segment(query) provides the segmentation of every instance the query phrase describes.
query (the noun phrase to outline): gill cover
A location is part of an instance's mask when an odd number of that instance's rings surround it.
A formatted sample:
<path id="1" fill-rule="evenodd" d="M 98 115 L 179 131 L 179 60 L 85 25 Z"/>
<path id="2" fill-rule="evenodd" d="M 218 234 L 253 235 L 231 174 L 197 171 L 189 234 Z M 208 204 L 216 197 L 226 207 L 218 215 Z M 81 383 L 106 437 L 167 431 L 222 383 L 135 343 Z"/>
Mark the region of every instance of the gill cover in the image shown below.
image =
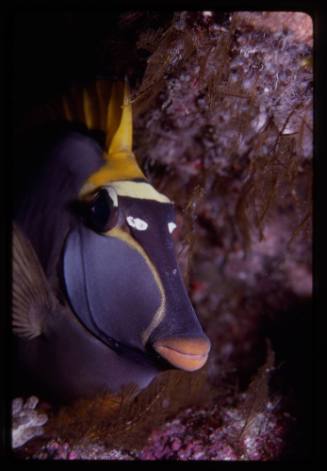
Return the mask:
<path id="1" fill-rule="evenodd" d="M 70 300 L 75 312 L 84 325 L 96 336 L 114 348 L 113 339 L 117 342 L 137 348 L 142 349 L 141 337 L 136 334 L 145 330 L 161 302 L 160 293 L 148 265 L 142 256 L 118 238 L 100 235 L 81 224 L 69 234 L 65 248 L 64 259 L 64 274 L 66 286 Z"/>

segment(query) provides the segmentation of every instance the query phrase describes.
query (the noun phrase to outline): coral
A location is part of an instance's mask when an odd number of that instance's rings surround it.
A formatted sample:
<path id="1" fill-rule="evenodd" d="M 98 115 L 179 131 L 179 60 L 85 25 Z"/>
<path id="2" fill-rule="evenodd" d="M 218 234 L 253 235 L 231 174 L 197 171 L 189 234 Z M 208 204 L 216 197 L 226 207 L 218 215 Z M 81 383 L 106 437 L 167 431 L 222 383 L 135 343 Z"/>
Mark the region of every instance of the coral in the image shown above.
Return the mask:
<path id="1" fill-rule="evenodd" d="M 28 441 L 37 436 L 42 435 L 43 431 L 43 426 L 47 421 L 47 416 L 35 410 L 39 401 L 37 397 L 31 396 L 24 403 L 22 398 L 17 398 L 12 401 L 12 447 L 17 448 L 23 446 Z"/>
<path id="2" fill-rule="evenodd" d="M 149 61 L 135 101 L 137 153 L 151 170 L 150 176 L 155 179 L 157 165 L 162 189 L 182 204 L 188 198 L 188 186 L 200 185 L 206 195 L 208 209 L 217 224 L 214 211 L 221 207 L 218 224 L 228 226 L 228 240 L 240 240 L 247 250 L 256 233 L 263 239 L 263 226 L 272 210 L 293 200 L 298 217 L 293 215 L 294 225 L 290 237 L 310 224 L 311 206 L 311 186 L 310 165 L 307 161 L 312 156 L 312 70 L 305 58 L 310 58 L 311 48 L 305 43 L 294 43 L 294 37 L 286 30 L 269 33 L 244 26 L 235 14 L 228 27 L 214 23 L 189 27 L 189 14 L 184 11 L 161 37 Z M 306 194 L 300 197 L 298 188 L 306 173 Z M 184 196 L 179 185 L 174 195 L 174 179 L 182 182 L 186 192 Z M 162 178 L 162 167 L 167 171 Z M 237 223 L 231 228 L 231 221 Z"/>
<path id="3" fill-rule="evenodd" d="M 142 446 L 138 448 L 135 434 L 126 441 L 124 446 L 119 446 L 109 439 L 110 445 L 103 438 L 93 441 L 65 441 L 61 438 L 53 438 L 45 441 L 35 449 L 30 445 L 29 454 L 33 459 L 61 459 L 72 460 L 76 459 L 129 460 L 268 460 L 277 456 L 282 452 L 284 445 L 284 439 L 293 420 L 291 416 L 280 408 L 280 400 L 278 396 L 270 398 L 268 384 L 271 373 L 274 369 L 274 355 L 268 343 L 267 358 L 263 365 L 259 368 L 247 390 L 243 393 L 223 398 L 211 397 L 211 404 L 205 407 L 199 405 L 184 409 L 174 416 L 172 420 L 167 420 L 159 427 L 155 428 L 155 420 L 152 421 L 152 432 Z M 152 415 L 148 409 L 147 413 Z M 124 420 L 126 426 L 128 421 Z"/>

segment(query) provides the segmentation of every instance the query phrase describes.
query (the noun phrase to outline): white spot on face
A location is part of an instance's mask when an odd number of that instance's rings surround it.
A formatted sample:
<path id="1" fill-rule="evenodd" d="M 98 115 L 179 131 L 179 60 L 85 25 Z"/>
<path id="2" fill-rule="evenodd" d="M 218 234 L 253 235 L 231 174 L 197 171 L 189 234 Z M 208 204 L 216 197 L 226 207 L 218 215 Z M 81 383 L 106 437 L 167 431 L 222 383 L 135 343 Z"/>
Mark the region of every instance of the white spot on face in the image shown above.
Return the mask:
<path id="1" fill-rule="evenodd" d="M 148 223 L 145 221 L 139 218 L 135 218 L 131 216 L 129 216 L 125 219 L 127 219 L 127 223 L 132 227 L 138 230 L 143 231 L 147 230 L 148 226 Z"/>
<path id="2" fill-rule="evenodd" d="M 175 223 L 173 222 L 169 222 L 168 225 L 168 229 L 170 234 L 174 233 L 173 232 L 176 228 L 177 227 Z"/>

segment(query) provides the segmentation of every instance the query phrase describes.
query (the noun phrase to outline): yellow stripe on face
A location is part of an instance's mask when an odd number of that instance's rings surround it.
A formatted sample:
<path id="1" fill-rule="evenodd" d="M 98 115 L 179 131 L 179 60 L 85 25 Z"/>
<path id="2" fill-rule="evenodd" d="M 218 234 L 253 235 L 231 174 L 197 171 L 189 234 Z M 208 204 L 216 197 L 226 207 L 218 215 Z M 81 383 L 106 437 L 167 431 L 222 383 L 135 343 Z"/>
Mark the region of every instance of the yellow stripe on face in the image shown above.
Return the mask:
<path id="1" fill-rule="evenodd" d="M 172 203 L 170 199 L 163 194 L 158 192 L 153 186 L 145 181 L 139 181 L 137 182 L 128 180 L 122 181 L 116 181 L 110 182 L 110 179 L 112 170 L 106 167 L 100 169 L 101 173 L 95 178 L 89 178 L 87 182 L 83 187 L 79 195 L 82 197 L 100 187 L 112 187 L 116 192 L 120 196 L 130 197 L 140 199 L 156 201 L 162 203 Z"/>
<path id="2" fill-rule="evenodd" d="M 161 280 L 157 271 L 155 267 L 141 246 L 126 232 L 118 228 L 115 228 L 105 233 L 105 235 L 117 238 L 123 241 L 140 254 L 146 262 L 151 271 L 159 290 L 160 294 L 161 302 L 159 307 L 155 313 L 152 320 L 148 326 L 143 332 L 141 337 L 143 345 L 145 345 L 154 329 L 160 324 L 165 315 L 165 311 L 166 301 L 164 289 Z"/>
<path id="3" fill-rule="evenodd" d="M 125 196 L 140 199 L 152 200 L 164 203 L 171 203 L 168 197 L 160 193 L 150 184 L 146 182 L 122 181 L 117 181 L 110 184 L 114 189 L 119 196 Z"/>

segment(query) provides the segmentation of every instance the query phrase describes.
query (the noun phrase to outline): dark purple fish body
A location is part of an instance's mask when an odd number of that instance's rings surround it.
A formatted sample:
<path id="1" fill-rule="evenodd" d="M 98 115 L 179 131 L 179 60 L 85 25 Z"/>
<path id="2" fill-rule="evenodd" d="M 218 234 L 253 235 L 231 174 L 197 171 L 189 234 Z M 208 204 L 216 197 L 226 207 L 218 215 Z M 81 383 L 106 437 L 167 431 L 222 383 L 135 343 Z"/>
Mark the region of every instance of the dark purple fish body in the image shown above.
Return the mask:
<path id="1" fill-rule="evenodd" d="M 15 381 L 19 388 L 63 401 L 108 391 L 117 392 L 125 385 L 134 384 L 143 389 L 162 369 L 175 367 L 190 371 L 200 368 L 207 360 L 210 344 L 200 325 L 189 299 L 177 263 L 171 233 L 175 226 L 173 205 L 168 198 L 160 194 L 143 177 L 127 178 L 125 161 L 116 160 L 115 166 L 122 165 L 122 178 L 111 179 L 94 187 L 85 197 L 81 192 L 88 181 L 97 181 L 93 175 L 106 176 L 104 164 L 104 149 L 93 139 L 78 132 L 70 132 L 56 142 L 45 159 L 45 165 L 15 216 L 13 254 L 13 323 L 15 354 Z"/>

